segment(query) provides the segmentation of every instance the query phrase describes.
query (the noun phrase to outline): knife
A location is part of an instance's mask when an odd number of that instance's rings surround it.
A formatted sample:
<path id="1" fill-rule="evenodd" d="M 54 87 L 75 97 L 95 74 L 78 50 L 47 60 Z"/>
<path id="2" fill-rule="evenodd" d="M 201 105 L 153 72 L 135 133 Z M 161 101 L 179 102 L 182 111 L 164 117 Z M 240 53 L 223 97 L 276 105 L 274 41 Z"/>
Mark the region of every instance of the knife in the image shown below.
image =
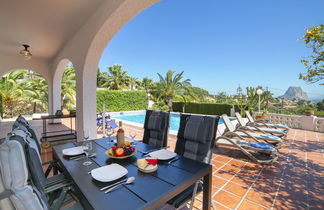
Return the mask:
<path id="1" fill-rule="evenodd" d="M 158 149 L 154 149 L 144 152 L 142 152 L 142 155 L 146 155 L 152 152 L 160 150 L 169 148 L 171 146 L 166 146 Z"/>

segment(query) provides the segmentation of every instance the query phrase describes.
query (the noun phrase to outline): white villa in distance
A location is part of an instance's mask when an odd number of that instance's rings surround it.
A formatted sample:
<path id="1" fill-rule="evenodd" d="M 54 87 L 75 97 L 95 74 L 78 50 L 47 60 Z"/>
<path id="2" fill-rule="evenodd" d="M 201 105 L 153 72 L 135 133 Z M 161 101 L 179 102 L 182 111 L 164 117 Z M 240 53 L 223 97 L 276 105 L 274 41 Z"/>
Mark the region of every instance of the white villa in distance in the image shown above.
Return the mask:
<path id="1" fill-rule="evenodd" d="M 130 20 L 143 10 L 160 1 L 158 0 L 74 0 L 65 1 L 61 0 L 53 1 L 39 1 L 35 0 L 25 1 L 12 0 L 1 4 L 0 9 L 0 22 L 1 26 L 0 35 L 0 75 L 2 76 L 8 72 L 18 69 L 26 69 L 34 71 L 44 76 L 48 83 L 49 107 L 48 114 L 53 114 L 61 107 L 60 92 L 62 75 L 67 64 L 71 62 L 76 70 L 77 126 L 78 139 L 80 139 L 85 127 L 90 128 L 90 138 L 96 138 L 96 74 L 99 61 L 105 48 L 117 32 Z M 30 45 L 29 49 L 32 54 L 32 59 L 26 60 L 18 53 L 23 49 L 22 44 Z"/>

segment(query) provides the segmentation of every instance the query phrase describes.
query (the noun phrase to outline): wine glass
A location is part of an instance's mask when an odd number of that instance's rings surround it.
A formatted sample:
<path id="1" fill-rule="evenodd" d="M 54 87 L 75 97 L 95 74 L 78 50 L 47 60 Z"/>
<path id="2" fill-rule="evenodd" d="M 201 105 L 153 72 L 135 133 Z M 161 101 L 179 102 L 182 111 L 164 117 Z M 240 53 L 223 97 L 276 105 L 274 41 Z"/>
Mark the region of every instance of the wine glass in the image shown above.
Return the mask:
<path id="1" fill-rule="evenodd" d="M 84 166 L 88 166 L 88 165 L 92 164 L 92 163 L 89 158 L 89 154 L 92 150 L 92 142 L 88 140 L 89 138 L 89 130 L 85 130 L 84 133 L 83 149 L 86 155 L 86 161 L 84 162 L 83 163 Z"/>
<path id="2" fill-rule="evenodd" d="M 136 134 L 137 134 L 135 130 L 130 130 L 129 134 L 133 142 L 134 143 L 135 143 L 134 138 L 135 140 Z"/>
<path id="3" fill-rule="evenodd" d="M 112 142 L 111 137 L 114 133 L 115 131 L 113 128 L 109 127 L 106 129 L 106 134 L 108 137 L 108 143 Z"/>

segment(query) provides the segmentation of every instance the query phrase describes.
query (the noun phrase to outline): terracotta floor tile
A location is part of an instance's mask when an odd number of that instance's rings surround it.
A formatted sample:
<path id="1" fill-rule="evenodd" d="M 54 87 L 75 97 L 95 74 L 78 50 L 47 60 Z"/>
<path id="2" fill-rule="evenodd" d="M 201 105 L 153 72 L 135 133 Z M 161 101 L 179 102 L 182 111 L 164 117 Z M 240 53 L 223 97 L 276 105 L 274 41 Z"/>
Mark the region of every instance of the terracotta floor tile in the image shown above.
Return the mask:
<path id="1" fill-rule="evenodd" d="M 229 183 L 225 186 L 224 190 L 231 192 L 240 197 L 242 197 L 246 192 L 248 188 L 243 186 L 241 186 L 235 183 L 231 182 Z"/>
<path id="2" fill-rule="evenodd" d="M 266 209 L 247 200 L 244 200 L 241 205 L 240 205 L 238 209 L 241 210 L 262 210 Z"/>
<path id="3" fill-rule="evenodd" d="M 246 163 L 247 162 L 243 161 L 234 159 L 232 160 L 228 163 L 239 168 L 243 167 Z"/>
<path id="4" fill-rule="evenodd" d="M 224 163 L 218 161 L 212 160 L 211 163 L 213 166 L 213 172 L 217 170 L 221 167 L 224 166 Z"/>
<path id="5" fill-rule="evenodd" d="M 277 192 L 279 185 L 279 181 L 270 179 L 269 180 L 261 179 L 260 180 L 258 179 L 252 186 L 252 188 L 256 190 L 261 192 L 271 194 L 269 195 L 273 195 Z"/>
<path id="6" fill-rule="evenodd" d="M 213 198 L 216 201 L 230 208 L 235 208 L 237 206 L 241 199 L 238 197 L 224 191 L 220 191 L 220 192 L 216 194 Z"/>
<path id="7" fill-rule="evenodd" d="M 263 192 L 254 191 L 252 188 L 248 193 L 246 197 L 246 199 L 247 199 L 261 205 L 269 208 L 270 207 L 271 207 L 274 200 L 274 198 L 268 194 L 262 193 Z"/>
<path id="8" fill-rule="evenodd" d="M 253 180 L 254 179 L 248 178 L 245 176 L 238 176 L 236 175 L 231 181 L 241 185 L 244 186 L 248 187 L 255 181 Z"/>
<path id="9" fill-rule="evenodd" d="M 223 170 L 219 170 L 221 171 L 217 171 L 214 175 L 218 176 L 225 179 L 229 179 L 233 177 L 235 174 L 234 173 Z"/>
<path id="10" fill-rule="evenodd" d="M 214 204 L 216 208 L 216 210 L 228 210 L 231 208 L 226 208 L 222 205 L 219 203 L 214 201 Z"/>
<path id="11" fill-rule="evenodd" d="M 227 162 L 231 159 L 231 158 L 220 155 L 216 157 L 215 160 L 226 163 Z"/>
<path id="12" fill-rule="evenodd" d="M 280 194 L 279 194 L 274 204 L 274 209 L 307 209 L 307 200 L 296 200 L 289 196 L 283 196 Z"/>
<path id="13" fill-rule="evenodd" d="M 227 181 L 223 179 L 222 179 L 219 177 L 213 176 L 212 179 L 212 186 L 214 187 L 221 188 Z"/>

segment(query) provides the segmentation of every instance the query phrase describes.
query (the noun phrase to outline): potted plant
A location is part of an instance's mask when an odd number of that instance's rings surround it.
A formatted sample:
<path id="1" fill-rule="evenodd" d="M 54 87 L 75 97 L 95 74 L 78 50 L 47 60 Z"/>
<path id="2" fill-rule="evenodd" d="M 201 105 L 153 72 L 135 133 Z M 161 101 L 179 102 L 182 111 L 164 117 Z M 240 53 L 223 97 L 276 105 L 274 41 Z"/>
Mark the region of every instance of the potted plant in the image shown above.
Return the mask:
<path id="1" fill-rule="evenodd" d="M 310 116 L 314 115 L 314 110 L 310 109 L 306 109 L 304 112 L 304 113 L 306 116 Z"/>
<path id="2" fill-rule="evenodd" d="M 261 114 L 260 112 L 255 114 L 255 116 L 256 120 L 261 119 L 267 119 L 267 115 L 265 115 L 269 113 L 268 112 L 267 110 L 263 110 L 263 111 Z"/>

